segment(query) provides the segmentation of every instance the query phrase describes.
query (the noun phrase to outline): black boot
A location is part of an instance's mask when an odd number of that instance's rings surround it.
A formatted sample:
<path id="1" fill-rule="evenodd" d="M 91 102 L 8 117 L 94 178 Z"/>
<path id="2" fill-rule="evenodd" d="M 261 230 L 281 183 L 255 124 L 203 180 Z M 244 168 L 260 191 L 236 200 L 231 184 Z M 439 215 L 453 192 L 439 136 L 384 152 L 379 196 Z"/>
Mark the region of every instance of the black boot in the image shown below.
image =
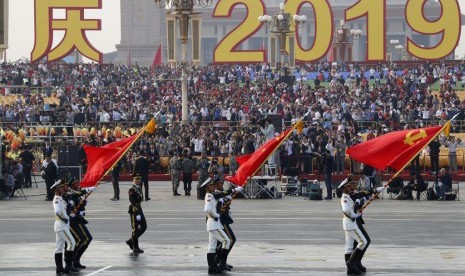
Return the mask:
<path id="1" fill-rule="evenodd" d="M 361 261 L 365 252 L 366 251 L 361 251 L 359 255 L 358 253 L 357 259 L 355 263 L 358 269 L 361 273 L 365 273 L 366 271 L 366 267 L 362 265 Z"/>
<path id="2" fill-rule="evenodd" d="M 350 256 L 346 263 L 347 269 L 347 274 L 350 275 L 361 275 L 361 273 L 359 269 L 357 268 L 356 264 L 356 260 L 357 260 L 359 255 L 361 252 L 361 250 L 357 248 L 356 248 Z M 346 255 L 348 255 L 347 253 Z"/>
<path id="3" fill-rule="evenodd" d="M 133 247 L 132 238 L 128 240 L 127 239 L 126 244 L 131 248 L 129 249 L 133 250 Z"/>
<path id="4" fill-rule="evenodd" d="M 74 251 L 66 251 L 65 254 L 65 262 L 66 266 L 65 269 L 66 269 L 70 272 L 77 272 L 80 270 L 73 266 L 72 259 L 73 259 Z"/>
<path id="5" fill-rule="evenodd" d="M 208 274 L 222 274 L 221 270 L 220 270 L 216 264 L 215 259 L 215 253 L 207 253 L 208 270 Z"/>
<path id="6" fill-rule="evenodd" d="M 56 272 L 57 274 L 61 273 L 66 274 L 70 272 L 67 269 L 63 268 L 63 259 L 62 254 L 64 253 L 55 253 Z"/>
<path id="7" fill-rule="evenodd" d="M 223 270 L 230 271 L 232 270 L 228 267 L 226 263 L 229 250 L 225 249 L 222 249 L 219 254 L 219 262 L 218 266 L 220 270 L 225 271 Z"/>
<path id="8" fill-rule="evenodd" d="M 73 260 L 73 264 L 75 268 L 81 269 L 85 269 L 87 267 L 83 265 L 80 262 L 81 257 L 87 248 L 87 246 L 85 245 L 83 245 L 75 251 L 74 259 Z"/>
<path id="9" fill-rule="evenodd" d="M 143 250 L 139 248 L 138 241 L 138 239 L 134 239 L 132 240 L 133 244 L 133 252 L 136 253 L 144 253 L 144 251 Z"/>

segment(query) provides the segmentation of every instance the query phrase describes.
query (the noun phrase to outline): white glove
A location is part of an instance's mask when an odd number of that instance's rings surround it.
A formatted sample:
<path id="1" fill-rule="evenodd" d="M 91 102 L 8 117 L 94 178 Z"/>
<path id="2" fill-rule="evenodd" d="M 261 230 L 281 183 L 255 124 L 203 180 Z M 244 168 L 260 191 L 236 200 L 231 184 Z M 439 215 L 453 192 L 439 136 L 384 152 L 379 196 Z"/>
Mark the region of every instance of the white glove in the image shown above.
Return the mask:
<path id="1" fill-rule="evenodd" d="M 220 203 L 224 203 L 224 198 L 220 198 L 219 201 Z"/>
<path id="2" fill-rule="evenodd" d="M 237 186 L 237 187 L 233 189 L 234 194 L 235 193 L 244 191 L 243 190 L 243 187 L 241 186 Z"/>
<path id="3" fill-rule="evenodd" d="M 357 212 L 355 216 L 355 218 L 357 218 L 361 216 L 362 214 L 358 212 Z"/>
<path id="4" fill-rule="evenodd" d="M 84 217 L 82 216 L 85 216 L 85 212 L 84 211 L 80 211 L 79 215 L 80 213 L 80 216 Z"/>
<path id="5" fill-rule="evenodd" d="M 360 205 L 361 203 L 361 199 L 356 199 L 355 202 L 356 203 Z"/>
<path id="6" fill-rule="evenodd" d="M 141 221 L 141 216 L 139 215 L 137 215 L 136 218 L 137 221 Z"/>
<path id="7" fill-rule="evenodd" d="M 226 200 L 230 200 L 233 198 L 229 195 L 223 198 Z"/>
<path id="8" fill-rule="evenodd" d="M 383 187 L 380 187 L 376 188 L 376 190 L 378 193 L 382 193 L 385 189 L 384 185 Z"/>
<path id="9" fill-rule="evenodd" d="M 72 200 L 70 200 L 69 203 L 72 207 L 73 206 L 75 205 L 75 202 Z"/>
<path id="10" fill-rule="evenodd" d="M 72 212 L 69 216 L 73 218 L 77 215 L 76 214 Z"/>
<path id="11" fill-rule="evenodd" d="M 93 192 L 95 189 L 95 187 L 87 187 L 89 188 L 85 188 L 85 191 L 88 193 Z"/>

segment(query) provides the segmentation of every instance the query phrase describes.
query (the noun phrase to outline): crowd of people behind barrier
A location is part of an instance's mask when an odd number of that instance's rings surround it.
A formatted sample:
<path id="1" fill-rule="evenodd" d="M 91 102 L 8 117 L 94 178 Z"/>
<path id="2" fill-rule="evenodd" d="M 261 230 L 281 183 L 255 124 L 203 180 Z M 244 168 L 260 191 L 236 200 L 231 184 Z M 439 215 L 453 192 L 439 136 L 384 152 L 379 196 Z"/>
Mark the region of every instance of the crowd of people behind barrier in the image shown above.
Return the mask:
<path id="1" fill-rule="evenodd" d="M 293 123 L 297 119 L 309 111 L 302 134 L 295 134 L 283 144 L 276 160 L 280 172 L 288 166 L 306 174 L 322 168 L 320 164 L 310 165 L 315 158 L 319 160 L 322 153 L 329 152 L 335 159 L 335 173 L 341 173 L 347 168 L 344 161 L 346 148 L 360 142 L 363 136 L 377 136 L 393 130 L 420 127 L 444 122 L 463 108 L 463 103 L 456 91 L 460 89 L 465 81 L 465 61 L 458 61 L 452 64 L 425 62 L 411 66 L 379 63 L 369 65 L 322 63 L 302 65 L 290 72 L 289 76 L 284 76 L 280 70 L 273 71 L 266 65 L 221 65 L 193 66 L 189 69 L 188 86 L 188 125 L 181 125 L 181 102 L 180 67 L 167 65 L 148 68 L 135 65 L 115 65 L 47 63 L 25 64 L 2 64 L 0 74 L 2 94 L 21 93 L 17 102 L 0 106 L 4 130 L 11 128 L 20 128 L 22 123 L 35 123 L 42 124 L 50 121 L 50 115 L 40 111 L 61 110 L 67 112 L 61 124 L 69 127 L 69 133 L 77 123 L 98 129 L 94 135 L 89 135 L 83 139 L 97 145 L 116 139 L 98 130 L 103 126 L 110 129 L 117 125 L 123 128 L 136 128 L 155 115 L 159 129 L 156 135 L 141 139 L 133 153 L 157 151 L 155 159 L 188 149 L 191 154 L 198 155 L 204 152 L 211 156 L 246 155 L 270 138 L 265 135 L 264 114 L 279 114 L 283 124 L 274 122 L 274 132 Z M 43 99 L 50 96 L 57 96 L 58 106 L 50 106 Z M 454 124 L 452 132 L 462 132 L 461 124 Z M 432 91 L 431 86 L 439 82 L 438 91 Z M 132 160 L 136 154 L 129 153 L 128 160 Z M 153 167 L 159 171 L 162 167 L 158 165 Z M 8 85 L 25 85 L 23 88 Z"/>

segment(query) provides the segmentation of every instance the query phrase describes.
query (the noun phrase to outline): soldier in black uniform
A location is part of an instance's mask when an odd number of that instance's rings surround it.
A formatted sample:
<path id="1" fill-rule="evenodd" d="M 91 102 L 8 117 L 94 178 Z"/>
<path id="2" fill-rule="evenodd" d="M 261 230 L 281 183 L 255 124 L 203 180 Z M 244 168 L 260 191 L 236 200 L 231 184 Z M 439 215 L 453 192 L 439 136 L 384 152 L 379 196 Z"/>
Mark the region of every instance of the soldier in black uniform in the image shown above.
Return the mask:
<path id="1" fill-rule="evenodd" d="M 82 201 L 81 197 L 95 189 L 94 187 L 89 187 L 84 189 L 80 189 L 79 183 L 76 179 L 72 178 L 68 183 L 71 189 L 66 195 L 65 198 L 68 204 L 68 211 L 70 218 L 70 230 L 76 242 L 76 245 L 72 262 L 74 267 L 80 269 L 84 269 L 87 267 L 80 263 L 80 259 L 86 250 L 93 239 L 86 225 L 89 222 L 84 218 L 85 212 L 86 201 Z"/>
<path id="2" fill-rule="evenodd" d="M 54 185 L 56 177 L 57 177 L 57 167 L 54 162 L 52 160 L 50 155 L 47 155 L 45 160 L 41 169 L 42 171 L 42 176 L 45 181 L 47 194 L 46 199 L 47 201 L 51 201 L 53 198 L 53 191 L 51 190 L 51 186 Z"/>
<path id="3" fill-rule="evenodd" d="M 149 165 L 148 161 L 146 157 L 146 153 L 144 151 L 140 151 L 140 155 L 136 160 L 134 167 L 133 175 L 134 174 L 139 174 L 141 178 L 142 185 L 144 186 L 145 190 L 145 200 L 147 201 L 151 199 L 149 196 L 149 186 L 148 179 L 149 169 Z"/>
<path id="4" fill-rule="evenodd" d="M 229 224 L 233 224 L 234 222 L 230 215 L 230 203 L 229 203 L 232 199 L 231 194 L 218 200 L 217 212 L 220 214 L 220 221 L 223 226 L 224 231 L 230 240 L 230 245 L 229 250 L 226 255 L 226 260 L 232 249 L 236 241 L 236 238 L 234 233 Z M 217 189 L 220 193 L 224 191 L 223 187 L 223 183 L 221 179 L 215 178 L 216 180 Z M 226 263 L 225 270 L 230 271 L 234 267 Z M 218 242 L 217 252 L 221 252 L 221 248 L 222 244 Z M 219 261 L 221 261 L 217 255 L 218 265 L 220 265 Z"/>
<path id="5" fill-rule="evenodd" d="M 31 188 L 32 186 L 32 182 L 31 173 L 35 159 L 34 155 L 29 151 L 29 146 L 25 144 L 24 149 L 20 154 L 19 156 L 21 159 L 21 163 L 23 168 L 23 172 L 24 180 L 23 184 L 25 188 Z"/>
<path id="6" fill-rule="evenodd" d="M 132 237 L 125 242 L 131 249 L 135 253 L 145 253 L 139 247 L 138 239 L 145 231 L 147 227 L 145 217 L 142 210 L 141 203 L 143 199 L 141 184 L 141 176 L 138 174 L 133 174 L 133 185 L 128 192 L 129 196 L 130 204 L 128 212 L 130 214 L 132 230 Z"/>
<path id="7" fill-rule="evenodd" d="M 113 168 L 111 174 L 111 178 L 113 186 L 114 192 L 114 197 L 110 200 L 114 201 L 118 201 L 119 199 L 120 194 L 119 183 L 119 178 L 122 167 L 123 160 L 119 160 L 115 166 Z"/>

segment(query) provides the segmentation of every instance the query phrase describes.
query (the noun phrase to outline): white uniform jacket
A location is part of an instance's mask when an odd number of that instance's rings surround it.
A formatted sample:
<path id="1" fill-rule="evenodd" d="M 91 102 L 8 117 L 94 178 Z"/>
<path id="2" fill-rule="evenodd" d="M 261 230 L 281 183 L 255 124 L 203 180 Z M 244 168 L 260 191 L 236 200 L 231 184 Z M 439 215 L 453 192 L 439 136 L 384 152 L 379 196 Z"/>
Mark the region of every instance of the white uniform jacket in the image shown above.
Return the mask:
<path id="1" fill-rule="evenodd" d="M 69 217 L 67 213 L 67 204 L 65 200 L 60 196 L 55 195 L 53 201 L 53 205 L 55 213 L 55 218 L 54 231 L 56 232 L 63 231 L 67 229 L 69 229 Z M 63 219 L 67 221 L 68 222 L 64 222 Z"/>
<path id="2" fill-rule="evenodd" d="M 215 198 L 212 193 L 206 193 L 205 200 L 205 205 L 204 210 L 207 216 L 207 221 L 206 223 L 208 232 L 209 231 L 214 230 L 223 229 L 223 227 L 220 221 L 220 216 L 217 212 L 217 205 L 218 201 Z"/>
<path id="3" fill-rule="evenodd" d="M 354 202 L 350 196 L 346 194 L 343 194 L 341 198 L 341 204 L 343 215 L 343 229 L 346 230 L 352 230 L 358 227 L 355 220 L 357 216 L 357 215 L 354 211 Z"/>

